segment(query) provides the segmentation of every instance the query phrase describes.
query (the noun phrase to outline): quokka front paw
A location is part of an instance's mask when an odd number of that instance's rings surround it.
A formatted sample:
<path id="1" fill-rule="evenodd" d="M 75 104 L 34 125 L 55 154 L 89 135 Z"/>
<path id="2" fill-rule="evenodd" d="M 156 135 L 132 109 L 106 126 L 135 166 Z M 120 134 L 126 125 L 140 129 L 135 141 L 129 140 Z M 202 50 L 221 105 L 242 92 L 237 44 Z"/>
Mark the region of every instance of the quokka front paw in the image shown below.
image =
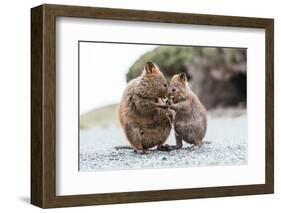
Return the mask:
<path id="1" fill-rule="evenodd" d="M 169 105 L 158 103 L 157 102 L 156 107 L 157 107 L 161 108 L 166 109 L 170 106 Z"/>

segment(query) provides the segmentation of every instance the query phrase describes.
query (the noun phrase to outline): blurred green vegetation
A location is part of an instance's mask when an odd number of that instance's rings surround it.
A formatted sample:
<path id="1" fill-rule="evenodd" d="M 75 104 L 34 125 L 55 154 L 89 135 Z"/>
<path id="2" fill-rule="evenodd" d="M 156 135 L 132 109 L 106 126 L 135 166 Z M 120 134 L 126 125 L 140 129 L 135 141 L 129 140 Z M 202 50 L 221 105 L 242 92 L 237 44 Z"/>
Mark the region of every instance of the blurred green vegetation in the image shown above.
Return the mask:
<path id="1" fill-rule="evenodd" d="M 247 80 L 246 76 L 247 62 L 247 53 L 246 49 L 230 48 L 193 47 L 183 46 L 160 46 L 144 54 L 129 68 L 126 78 L 127 82 L 141 75 L 144 65 L 147 61 L 151 61 L 157 64 L 167 79 L 169 81 L 173 75 L 184 72 L 191 77 L 189 84 L 191 88 L 198 96 L 201 101 L 207 109 L 210 109 L 218 107 L 246 107 L 246 88 Z M 118 111 L 119 104 L 113 104 L 96 109 L 80 116 L 80 128 L 88 128 L 96 127 L 105 128 L 114 126 L 119 128 Z"/>
<path id="2" fill-rule="evenodd" d="M 134 78 L 138 77 L 141 73 L 143 69 L 145 62 L 150 61 L 156 63 L 164 74 L 167 79 L 169 80 L 174 74 L 187 71 L 186 70 L 186 65 L 190 62 L 193 57 L 199 53 L 199 49 L 191 47 L 169 46 L 160 46 L 151 51 L 146 53 L 139 58 L 130 68 L 129 71 L 126 76 L 127 78 L 127 82 Z"/>
<path id="3" fill-rule="evenodd" d="M 157 64 L 167 79 L 169 81 L 173 75 L 184 72 L 191 78 L 189 83 L 192 90 L 198 95 L 200 99 L 207 108 L 214 108 L 220 106 L 224 107 L 229 106 L 246 105 L 246 59 L 247 53 L 246 49 L 238 48 L 203 47 L 173 46 L 160 46 L 144 54 L 130 67 L 128 72 L 126 75 L 127 82 L 141 75 L 144 65 L 147 61 L 151 61 Z"/>
<path id="4" fill-rule="evenodd" d="M 110 127 L 115 126 L 119 127 L 120 126 L 118 118 L 118 112 L 119 104 L 111 104 L 113 105 L 109 105 L 96 109 L 93 110 L 80 116 L 80 128 L 90 128 L 95 127 L 106 128 Z"/>

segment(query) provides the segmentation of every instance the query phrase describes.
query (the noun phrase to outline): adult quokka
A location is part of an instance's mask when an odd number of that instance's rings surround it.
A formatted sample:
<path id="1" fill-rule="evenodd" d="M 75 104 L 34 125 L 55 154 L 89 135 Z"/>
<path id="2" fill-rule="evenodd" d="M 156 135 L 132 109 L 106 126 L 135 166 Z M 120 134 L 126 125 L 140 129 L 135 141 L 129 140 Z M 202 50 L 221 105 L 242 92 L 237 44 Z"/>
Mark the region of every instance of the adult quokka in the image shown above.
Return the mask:
<path id="1" fill-rule="evenodd" d="M 146 62 L 142 75 L 129 82 L 125 90 L 120 104 L 119 115 L 120 122 L 127 138 L 134 150 L 140 153 L 146 153 L 148 149 L 157 146 L 157 150 L 163 150 L 168 151 L 170 146 L 164 144 L 170 133 L 171 127 L 167 114 L 168 110 L 157 107 L 157 104 L 161 103 L 161 98 L 163 98 L 167 95 L 168 89 L 167 81 L 157 65 L 151 62 Z"/>
<path id="2" fill-rule="evenodd" d="M 207 115 L 206 110 L 198 98 L 191 90 L 189 87 L 188 82 L 186 75 L 183 73 L 172 76 L 168 91 L 168 95 L 171 102 L 170 104 L 159 104 L 159 106 L 163 108 L 167 108 L 174 111 L 172 122 L 175 130 L 176 146 L 172 146 L 172 149 L 178 149 L 182 147 L 182 140 L 190 144 L 193 144 L 191 148 L 193 150 L 200 147 L 203 143 L 203 139 L 205 135 L 207 126 Z"/>

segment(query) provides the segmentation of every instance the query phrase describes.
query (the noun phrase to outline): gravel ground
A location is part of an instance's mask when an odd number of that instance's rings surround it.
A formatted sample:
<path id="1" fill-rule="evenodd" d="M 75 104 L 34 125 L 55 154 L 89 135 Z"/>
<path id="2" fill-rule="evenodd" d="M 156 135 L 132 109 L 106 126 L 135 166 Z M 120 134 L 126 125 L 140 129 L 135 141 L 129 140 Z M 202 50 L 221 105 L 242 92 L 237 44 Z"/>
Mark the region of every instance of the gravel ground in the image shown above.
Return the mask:
<path id="1" fill-rule="evenodd" d="M 112 170 L 125 169 L 158 168 L 177 167 L 200 166 L 223 165 L 239 165 L 247 163 L 247 118 L 245 114 L 238 117 L 213 117 L 209 116 L 207 133 L 205 139 L 206 143 L 198 149 L 193 151 L 189 150 L 189 145 L 185 143 L 182 149 L 167 152 L 152 150 L 147 154 L 137 154 L 131 149 L 117 149 L 114 147 L 128 145 L 122 129 L 114 127 L 110 128 L 96 128 L 84 130 L 80 130 L 80 171 Z M 175 145 L 175 140 L 172 132 L 167 141 L 168 144 Z"/>

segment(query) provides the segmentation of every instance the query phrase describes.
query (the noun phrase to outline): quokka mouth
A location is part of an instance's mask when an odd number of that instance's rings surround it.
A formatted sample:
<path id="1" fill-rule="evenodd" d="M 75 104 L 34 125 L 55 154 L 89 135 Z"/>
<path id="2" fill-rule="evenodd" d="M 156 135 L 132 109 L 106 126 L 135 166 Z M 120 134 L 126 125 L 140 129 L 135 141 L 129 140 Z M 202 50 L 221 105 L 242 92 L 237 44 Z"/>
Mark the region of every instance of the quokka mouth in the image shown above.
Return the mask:
<path id="1" fill-rule="evenodd" d="M 163 100 L 166 104 L 171 105 L 173 101 L 173 96 L 164 96 L 166 97 L 162 98 L 162 102 Z"/>

